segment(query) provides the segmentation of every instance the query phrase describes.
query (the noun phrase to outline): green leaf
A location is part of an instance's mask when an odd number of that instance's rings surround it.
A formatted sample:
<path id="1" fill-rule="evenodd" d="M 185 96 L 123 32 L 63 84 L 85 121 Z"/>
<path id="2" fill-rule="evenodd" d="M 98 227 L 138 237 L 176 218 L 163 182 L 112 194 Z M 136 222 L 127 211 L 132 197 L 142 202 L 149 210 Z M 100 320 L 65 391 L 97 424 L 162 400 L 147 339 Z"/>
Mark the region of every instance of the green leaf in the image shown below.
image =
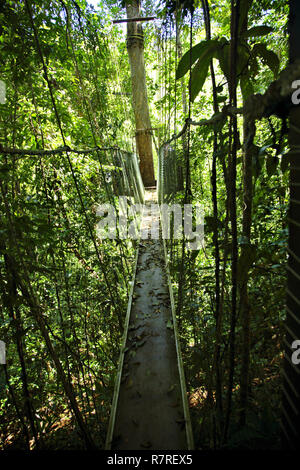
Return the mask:
<path id="1" fill-rule="evenodd" d="M 243 33 L 242 36 L 243 37 L 247 38 L 251 37 L 255 37 L 264 36 L 268 34 L 273 31 L 273 28 L 269 26 L 265 25 L 259 25 L 261 26 L 256 26 L 251 28 Z"/>
<path id="2" fill-rule="evenodd" d="M 271 269 L 276 269 L 281 268 L 283 267 L 279 264 L 273 264 L 271 267 Z"/>
<path id="3" fill-rule="evenodd" d="M 191 65 L 195 63 L 197 59 L 202 60 L 206 59 L 208 56 L 211 60 L 214 51 L 218 48 L 220 44 L 218 40 L 211 39 L 213 40 L 205 40 L 194 46 L 188 51 L 184 54 L 179 63 L 177 68 L 176 75 L 176 79 L 183 77 L 188 71 Z"/>
<path id="4" fill-rule="evenodd" d="M 239 18 L 238 31 L 240 32 L 244 27 L 248 14 L 248 13 L 253 2 L 253 0 L 240 0 L 239 14 Z"/>
<path id="5" fill-rule="evenodd" d="M 201 90 L 207 77 L 210 60 L 210 58 L 206 58 L 201 61 L 199 59 L 195 66 L 192 72 L 191 79 L 191 101 L 193 102 L 198 94 Z"/>
<path id="6" fill-rule="evenodd" d="M 221 43 L 216 40 L 206 41 L 206 46 L 203 50 L 202 53 L 193 69 L 191 76 L 191 100 L 194 101 L 196 97 L 201 90 L 208 74 L 208 70 L 210 62 L 212 58 L 217 56 L 217 51 L 221 48 Z"/>
<path id="7" fill-rule="evenodd" d="M 273 73 L 275 77 L 277 76 L 279 68 L 279 60 L 277 55 L 272 51 L 268 49 L 267 48 L 265 44 L 261 43 L 257 44 L 255 44 L 252 50 L 252 52 L 255 56 L 259 56 L 262 59 L 263 63 L 269 67 Z"/>
<path id="8" fill-rule="evenodd" d="M 188 71 L 190 67 L 190 65 L 193 65 L 195 61 L 199 58 L 205 48 L 206 44 L 206 41 L 202 41 L 193 47 L 183 55 L 178 65 L 176 72 L 176 78 L 177 80 L 183 77 Z"/>
<path id="9" fill-rule="evenodd" d="M 237 68 L 237 73 L 238 77 L 246 73 L 247 71 L 250 59 L 250 51 L 248 47 L 244 45 L 238 45 L 238 49 Z"/>
<path id="10" fill-rule="evenodd" d="M 217 58 L 218 58 L 221 69 L 227 79 L 228 80 L 229 80 L 230 60 L 230 46 L 228 42 L 225 38 L 221 38 L 220 42 L 220 46 L 217 51 Z"/>
<path id="11" fill-rule="evenodd" d="M 240 85 L 243 98 L 244 101 L 251 95 L 254 93 L 253 85 L 252 84 L 249 76 L 248 74 L 246 75 L 242 75 L 240 81 Z"/>
<path id="12" fill-rule="evenodd" d="M 220 41 L 220 45 L 217 51 L 217 56 L 221 69 L 225 76 L 228 81 L 230 78 L 230 43 L 226 40 L 223 37 Z M 250 55 L 248 47 L 244 45 L 238 45 L 237 66 L 237 75 L 239 76 L 243 74 L 247 70 L 248 64 L 250 60 Z"/>

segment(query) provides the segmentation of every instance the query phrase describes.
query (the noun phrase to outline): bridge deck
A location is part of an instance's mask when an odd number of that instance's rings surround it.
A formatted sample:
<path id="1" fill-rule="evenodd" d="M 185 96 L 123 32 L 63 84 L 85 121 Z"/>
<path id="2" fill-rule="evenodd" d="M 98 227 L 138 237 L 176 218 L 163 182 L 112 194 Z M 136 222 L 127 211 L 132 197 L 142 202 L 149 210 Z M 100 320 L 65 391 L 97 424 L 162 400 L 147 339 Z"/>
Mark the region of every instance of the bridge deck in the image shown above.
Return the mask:
<path id="1" fill-rule="evenodd" d="M 168 449 L 186 449 L 190 446 L 187 441 L 186 424 L 184 408 L 175 340 L 169 289 L 165 266 L 164 250 L 162 240 L 141 240 L 139 248 L 135 281 L 122 369 L 120 376 L 120 384 L 113 426 L 107 447 L 114 449 Z"/>

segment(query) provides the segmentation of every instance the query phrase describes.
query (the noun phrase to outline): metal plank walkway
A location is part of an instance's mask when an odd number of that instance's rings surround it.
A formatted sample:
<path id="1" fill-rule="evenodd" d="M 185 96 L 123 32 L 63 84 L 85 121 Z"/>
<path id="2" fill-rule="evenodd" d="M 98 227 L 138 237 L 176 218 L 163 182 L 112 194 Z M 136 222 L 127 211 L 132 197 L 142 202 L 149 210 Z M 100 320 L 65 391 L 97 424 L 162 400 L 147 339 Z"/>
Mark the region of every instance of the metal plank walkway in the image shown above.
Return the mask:
<path id="1" fill-rule="evenodd" d="M 176 323 L 170 281 L 165 262 L 165 248 L 161 239 L 155 240 L 141 240 L 137 256 L 136 269 L 128 309 L 113 402 L 106 444 L 107 449 L 131 450 L 150 449 L 160 450 L 189 449 L 193 448 L 193 443 L 179 343 L 177 339 Z M 142 227 L 150 223 L 151 219 L 143 216 Z M 155 193 L 148 191 L 147 198 L 149 204 Z"/>

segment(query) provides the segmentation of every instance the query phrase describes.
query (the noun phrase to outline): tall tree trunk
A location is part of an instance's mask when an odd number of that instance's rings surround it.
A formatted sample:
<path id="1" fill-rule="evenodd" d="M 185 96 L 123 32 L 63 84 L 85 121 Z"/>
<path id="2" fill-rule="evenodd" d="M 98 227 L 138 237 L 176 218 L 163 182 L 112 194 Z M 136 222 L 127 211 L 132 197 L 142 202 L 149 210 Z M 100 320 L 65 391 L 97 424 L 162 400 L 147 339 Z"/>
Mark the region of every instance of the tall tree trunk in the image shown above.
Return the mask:
<path id="1" fill-rule="evenodd" d="M 251 258 L 251 236 L 252 214 L 252 200 L 253 196 L 252 173 L 252 146 L 255 133 L 255 123 L 248 121 L 247 117 L 244 117 L 244 124 L 243 122 L 244 134 L 243 165 L 243 208 L 242 231 L 244 242 L 241 248 L 240 261 L 240 265 L 246 266 L 240 274 L 239 283 L 240 314 L 242 325 L 242 359 L 241 368 L 240 391 L 240 426 L 246 425 L 246 414 L 248 402 L 249 378 L 250 350 L 250 307 L 248 293 L 249 270 L 251 265 L 249 261 L 249 255 Z"/>
<path id="2" fill-rule="evenodd" d="M 142 26 L 140 22 L 127 22 L 127 48 L 129 57 L 131 73 L 133 108 L 135 117 L 136 131 L 136 140 L 137 148 L 140 159 L 140 167 L 142 179 L 145 186 L 151 186 L 155 185 L 155 181 L 152 148 L 151 126 L 148 102 L 144 60 L 144 39 Z M 133 18 L 140 17 L 140 0 L 128 0 L 126 4 L 127 18 Z"/>
<path id="3" fill-rule="evenodd" d="M 232 395 L 234 382 L 235 364 L 235 347 L 236 325 L 237 274 L 238 249 L 237 240 L 237 221 L 236 198 L 236 164 L 238 139 L 237 116 L 231 116 L 229 127 L 229 172 L 230 182 L 229 203 L 232 238 L 231 257 L 232 255 L 231 268 L 231 278 L 232 282 L 231 301 L 231 312 L 229 342 L 229 371 L 227 395 L 227 406 L 224 427 L 223 439 L 226 444 L 229 429 L 232 407 Z M 240 6 L 241 0 L 231 0 L 231 34 L 230 57 L 229 105 L 236 107 L 237 101 L 237 87 L 238 35 L 238 29 L 240 10 Z"/>
<path id="4" fill-rule="evenodd" d="M 253 143 L 256 131 L 255 122 L 244 115 L 243 124 L 243 167 L 242 172 L 243 186 L 243 205 L 242 228 L 242 234 L 244 238 L 244 242 L 241 247 L 239 262 L 242 267 L 239 274 L 239 310 L 242 326 L 242 348 L 240 386 L 240 412 L 239 421 L 241 426 L 246 425 L 246 415 L 248 403 L 249 379 L 250 351 L 250 307 L 248 295 L 249 270 L 251 266 L 251 250 L 252 252 L 251 239 L 252 211 L 253 188 L 252 177 L 252 165 Z M 248 0 L 247 12 L 244 16 L 244 20 L 240 27 L 241 34 L 248 30 L 248 15 L 252 2 Z M 245 104 L 245 95 L 243 98 L 243 104 Z"/>
<path id="5" fill-rule="evenodd" d="M 213 133 L 213 146 L 212 169 L 211 179 L 212 191 L 212 196 L 214 223 L 213 241 L 215 252 L 215 310 L 216 332 L 216 341 L 213 360 L 212 373 L 215 377 L 216 397 L 217 419 L 217 429 L 220 435 L 223 424 L 223 411 L 222 388 L 222 383 L 220 367 L 220 352 L 221 342 L 222 320 L 220 305 L 220 251 L 218 235 L 218 212 L 217 189 L 217 163 L 218 141 L 218 131 L 215 129 Z M 206 39 L 211 40 L 211 27 L 210 14 L 208 0 L 201 0 L 206 32 Z M 210 67 L 213 95 L 213 108 L 215 114 L 219 112 L 216 81 L 213 62 L 211 59 Z"/>

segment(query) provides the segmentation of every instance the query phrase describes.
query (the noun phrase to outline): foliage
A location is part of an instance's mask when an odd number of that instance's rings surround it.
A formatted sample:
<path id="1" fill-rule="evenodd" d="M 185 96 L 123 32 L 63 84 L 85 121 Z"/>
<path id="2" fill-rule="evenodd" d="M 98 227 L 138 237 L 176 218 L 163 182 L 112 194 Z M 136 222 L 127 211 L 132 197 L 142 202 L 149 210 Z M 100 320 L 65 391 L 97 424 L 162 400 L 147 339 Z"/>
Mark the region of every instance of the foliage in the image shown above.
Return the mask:
<path id="1" fill-rule="evenodd" d="M 57 155 L 29 156 L 1 155 L 1 228 L 0 232 L 2 293 L 1 337 L 6 343 L 8 360 L 6 379 L 1 370 L 1 445 L 82 448 L 83 432 L 66 395 L 55 360 L 59 360 L 88 430 L 97 446 L 103 446 L 118 354 L 118 348 L 126 303 L 133 252 L 131 245 L 110 240 L 96 243 L 96 205 L 115 198 L 114 190 L 107 181 L 107 169 L 113 171 L 115 152 L 102 150 L 83 155 L 63 152 Z M 117 105 L 106 78 L 116 76 L 115 65 L 116 58 L 111 55 L 106 39 L 103 12 L 96 13 L 84 3 L 36 1 L 32 9 L 41 49 L 49 73 L 50 89 L 43 76 L 40 58 L 24 2 L 6 2 L 2 16 L 6 19 L 1 38 L 2 79 L 7 83 L 7 102 L 1 108 L 2 147 L 20 148 L 53 149 L 64 146 L 49 91 L 53 94 L 66 143 L 75 149 L 115 145 L 120 126 L 119 118 L 123 113 L 121 105 Z M 60 444 L 51 435 L 58 433 L 64 422 L 75 432 L 69 442 L 66 433 Z M 39 321 L 46 325 L 46 333 L 42 331 Z M 126 141 L 121 138 L 120 145 L 127 146 Z M 9 437 L 12 433 L 15 437 L 11 444 Z"/>
<path id="2" fill-rule="evenodd" d="M 128 241 L 108 240 L 94 243 L 97 204 L 116 200 L 117 188 L 105 176 L 116 169 L 115 151 L 96 151 L 82 155 L 63 151 L 59 154 L 38 156 L 1 154 L 0 172 L 1 180 L 0 270 L 1 310 L 0 336 L 7 344 L 8 364 L 0 373 L 0 408 L 2 448 L 82 448 L 86 445 L 85 430 L 99 449 L 103 448 L 111 401 L 135 246 Z M 242 114 L 237 119 L 238 141 L 236 168 L 238 279 L 235 367 L 232 391 L 233 404 L 228 438 L 225 445 L 222 435 L 229 376 L 229 350 L 232 305 L 231 252 L 233 240 L 232 228 L 229 222 L 230 168 L 232 129 L 230 120 L 225 116 L 212 124 L 186 127 L 187 131 L 168 145 L 175 156 L 178 188 L 169 198 L 176 203 L 201 203 L 205 211 L 205 249 L 188 252 L 182 240 L 169 240 L 168 249 L 195 439 L 197 448 L 273 448 L 278 444 L 279 392 L 284 312 L 284 295 L 287 236 L 288 170 L 286 128 L 279 118 L 273 116 L 256 123 L 256 134 L 248 150 L 251 171 L 252 205 L 250 242 L 243 232 L 245 146 L 248 141 Z M 124 30 L 111 24 L 111 19 L 123 16 L 122 4 L 103 0 L 96 11 L 83 0 L 38 0 L 30 3 L 42 53 L 49 76 L 47 83 L 25 2 L 9 0 L 1 6 L 0 56 L 2 80 L 7 84 L 7 103 L 1 106 L 1 148 L 56 149 L 67 145 L 74 149 L 117 146 L 130 152 L 134 147 L 133 116 L 130 99 L 130 77 Z M 144 13 L 157 15 L 159 19 L 144 26 L 148 94 L 156 150 L 180 131 L 188 117 L 197 122 L 217 116 L 229 101 L 231 36 L 230 32 L 231 2 L 209 0 L 207 4 L 210 12 L 211 38 L 206 36 L 201 2 L 143 2 Z M 239 108 L 251 94 L 264 92 L 287 62 L 286 26 L 287 20 L 286 1 L 244 1 L 241 6 L 237 51 L 237 104 Z M 240 395 L 244 341 L 242 281 L 246 282 L 250 316 L 249 384 L 246 423 L 240 423 Z M 70 404 L 55 357 L 61 363 L 65 378 L 75 398 L 83 425 Z M 217 306 L 216 264 L 219 264 L 220 298 Z M 193 12 L 193 30 L 191 35 L 189 14 Z M 217 197 L 217 211 L 212 197 L 215 189 Z M 58 130 L 58 113 L 63 133 Z M 217 397 L 219 380 L 221 397 Z M 50 89 L 57 109 L 56 115 Z"/>

